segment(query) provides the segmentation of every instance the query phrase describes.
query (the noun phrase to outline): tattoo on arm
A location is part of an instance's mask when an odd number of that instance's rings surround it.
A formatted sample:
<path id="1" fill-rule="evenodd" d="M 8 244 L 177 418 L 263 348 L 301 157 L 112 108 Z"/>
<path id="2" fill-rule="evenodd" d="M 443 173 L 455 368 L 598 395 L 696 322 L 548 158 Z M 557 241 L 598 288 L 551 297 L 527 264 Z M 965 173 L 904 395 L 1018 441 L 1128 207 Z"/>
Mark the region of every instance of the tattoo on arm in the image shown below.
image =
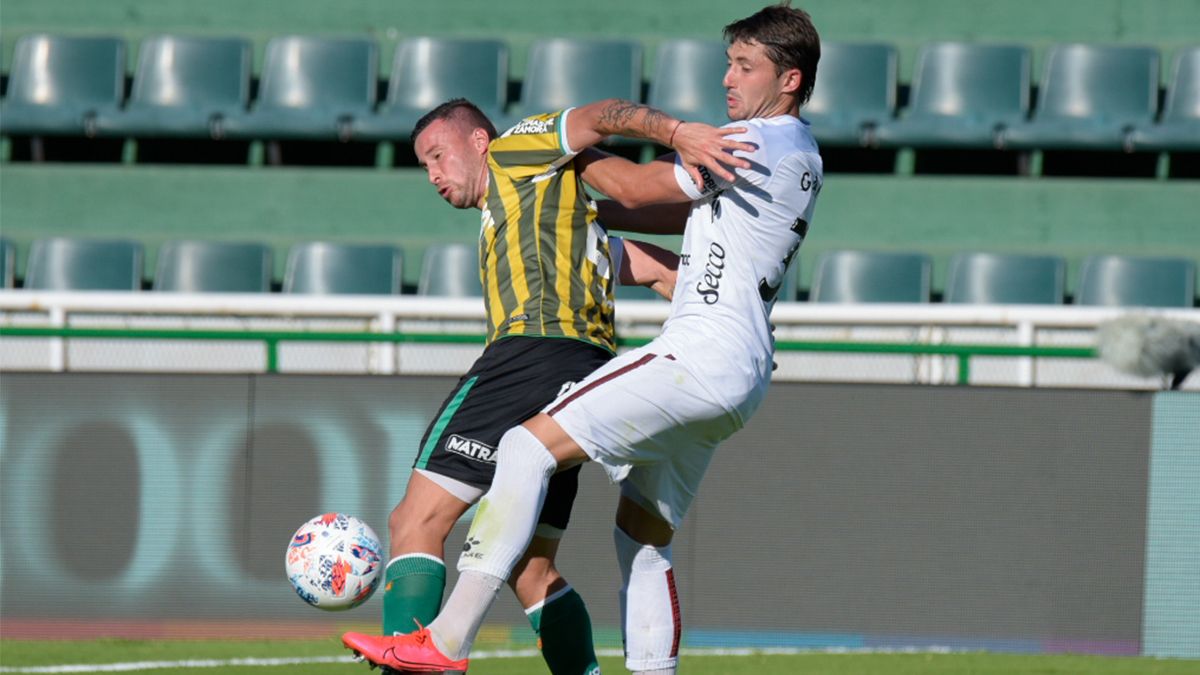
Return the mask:
<path id="1" fill-rule="evenodd" d="M 669 125 L 670 118 L 663 112 L 651 107 L 624 100 L 614 100 L 603 108 L 598 119 L 599 126 L 598 131 L 607 135 L 617 134 L 634 136 L 653 140 L 657 136 L 662 136 Z"/>

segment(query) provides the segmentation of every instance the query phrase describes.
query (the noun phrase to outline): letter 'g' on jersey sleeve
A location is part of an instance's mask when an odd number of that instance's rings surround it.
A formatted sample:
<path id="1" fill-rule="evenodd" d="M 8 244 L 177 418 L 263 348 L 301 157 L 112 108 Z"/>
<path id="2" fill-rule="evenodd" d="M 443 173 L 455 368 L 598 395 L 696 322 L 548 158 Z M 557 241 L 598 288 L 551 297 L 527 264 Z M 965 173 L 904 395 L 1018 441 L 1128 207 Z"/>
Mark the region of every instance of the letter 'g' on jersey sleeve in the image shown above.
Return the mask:
<path id="1" fill-rule="evenodd" d="M 518 180 L 542 174 L 549 168 L 559 166 L 570 160 L 575 154 L 566 140 L 566 118 L 571 109 L 526 117 L 489 144 L 489 154 L 493 168 L 501 171 Z"/>
<path id="2" fill-rule="evenodd" d="M 677 183 L 681 190 L 693 201 L 698 200 L 728 188 L 734 184 L 721 178 L 702 166 L 698 168 L 703 180 L 703 188 L 698 188 L 692 178 L 685 169 L 677 154 L 674 171 Z M 763 163 L 759 156 L 762 152 L 762 134 L 754 127 L 750 127 L 746 133 L 731 135 L 727 139 L 751 144 L 759 148 L 751 153 L 737 152 L 733 155 L 749 160 L 752 166 L 747 169 L 725 167 L 734 172 L 737 181 L 744 181 L 757 185 L 763 183 L 767 177 L 763 174 Z M 724 126 L 743 126 L 744 123 L 733 122 Z"/>

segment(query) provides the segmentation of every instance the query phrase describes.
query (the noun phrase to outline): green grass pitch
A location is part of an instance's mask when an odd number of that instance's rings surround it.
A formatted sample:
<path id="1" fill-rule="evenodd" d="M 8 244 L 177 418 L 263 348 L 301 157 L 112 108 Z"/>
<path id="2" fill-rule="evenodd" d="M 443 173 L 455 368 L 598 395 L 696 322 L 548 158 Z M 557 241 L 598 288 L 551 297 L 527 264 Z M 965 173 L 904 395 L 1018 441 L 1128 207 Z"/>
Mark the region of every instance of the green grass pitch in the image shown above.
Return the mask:
<path id="1" fill-rule="evenodd" d="M 123 664 L 140 666 L 119 671 L 150 675 L 230 674 L 239 675 L 270 675 L 277 672 L 292 675 L 366 675 L 374 672 L 362 664 L 334 662 L 296 663 L 273 665 L 234 665 L 238 659 L 338 659 L 347 654 L 335 640 L 242 641 L 222 640 L 107 640 L 61 641 L 0 639 L 0 673 L 115 672 L 116 668 L 88 671 L 55 667 L 83 664 Z M 1164 659 L 1062 655 L 1021 655 L 978 653 L 851 653 L 845 654 L 803 653 L 783 655 L 718 656 L 685 653 L 679 671 L 694 675 L 780 674 L 867 675 L 953 674 L 960 675 L 1091 675 L 1195 675 L 1200 672 L 1200 660 Z M 540 658 L 534 657 L 476 659 L 472 664 L 471 675 L 531 675 L 547 672 Z M 601 663 L 605 673 L 625 673 L 619 656 L 603 656 Z M 190 666 L 177 665 L 185 660 L 198 662 Z M 171 667 L 149 667 L 155 661 Z"/>

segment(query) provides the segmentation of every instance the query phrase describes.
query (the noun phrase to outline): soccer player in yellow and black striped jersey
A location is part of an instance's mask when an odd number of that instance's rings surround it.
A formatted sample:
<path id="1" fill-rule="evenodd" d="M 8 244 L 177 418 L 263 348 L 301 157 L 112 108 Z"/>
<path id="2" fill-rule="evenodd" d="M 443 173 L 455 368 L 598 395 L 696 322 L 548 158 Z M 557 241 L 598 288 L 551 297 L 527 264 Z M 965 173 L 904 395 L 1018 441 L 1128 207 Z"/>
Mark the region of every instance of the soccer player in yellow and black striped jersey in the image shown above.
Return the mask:
<path id="1" fill-rule="evenodd" d="M 614 352 L 612 285 L 614 276 L 607 237 L 597 221 L 594 203 L 583 192 L 572 160 L 574 153 L 567 141 L 565 123 L 568 111 L 528 117 L 489 144 L 487 159 L 487 184 L 482 211 L 482 226 L 479 246 L 482 279 L 488 313 L 489 341 L 511 335 L 535 335 L 580 339 Z"/>
<path id="2" fill-rule="evenodd" d="M 582 187 L 588 164 L 574 161 L 576 153 L 613 134 L 646 138 L 676 148 L 699 182 L 701 169 L 731 177 L 724 165 L 742 166 L 727 150 L 746 148 L 724 138 L 735 131 L 682 122 L 645 106 L 615 99 L 526 118 L 498 137 L 492 123 L 471 103 L 459 98 L 437 107 L 419 121 L 412 136 L 416 155 L 441 197 L 457 208 L 482 210 L 479 255 L 488 324 L 488 346 L 447 398 L 424 436 L 405 496 L 389 518 L 390 559 L 385 576 L 383 635 L 400 635 L 435 618 L 445 585 L 444 542 L 455 522 L 491 485 L 499 436 L 548 405 L 560 392 L 610 359 L 615 352 L 612 289 L 615 281 L 647 285 L 669 297 L 673 289 L 677 256 L 645 243 L 610 239 L 597 221 L 596 207 Z M 566 526 L 577 487 L 577 467 L 557 474 L 551 482 L 536 535 L 509 582 L 528 614 L 552 673 L 598 674 L 586 607 L 553 565 L 559 539 Z"/>

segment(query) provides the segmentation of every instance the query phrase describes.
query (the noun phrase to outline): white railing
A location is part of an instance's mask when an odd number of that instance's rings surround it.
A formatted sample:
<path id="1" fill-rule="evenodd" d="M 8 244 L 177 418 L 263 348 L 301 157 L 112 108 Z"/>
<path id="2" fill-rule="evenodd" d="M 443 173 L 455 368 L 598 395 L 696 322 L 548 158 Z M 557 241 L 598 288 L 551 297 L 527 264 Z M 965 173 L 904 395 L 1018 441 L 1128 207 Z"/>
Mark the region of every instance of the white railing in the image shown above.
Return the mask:
<path id="1" fill-rule="evenodd" d="M 260 294 L 188 294 L 149 292 L 45 292 L 0 290 L 0 329 L 24 326 L 301 331 L 335 331 L 479 334 L 485 329 L 482 300 L 404 296 L 327 296 Z M 1094 347 L 1096 326 L 1133 310 L 1200 322 L 1200 309 L 1154 310 L 1065 306 L 987 306 L 979 305 L 777 303 L 773 316 L 778 341 L 790 341 L 1039 347 Z M 264 370 L 261 345 L 189 340 L 166 345 L 164 341 L 0 337 L 0 370 L 159 370 L 207 372 L 252 372 Z M 281 370 L 292 372 L 339 372 L 460 374 L 479 353 L 481 345 L 400 344 L 393 342 L 330 345 L 307 342 L 286 344 L 280 353 Z M 779 351 L 776 379 L 797 381 L 908 382 L 936 384 L 954 382 L 959 365 L 951 356 L 911 354 L 849 354 Z M 1093 359 L 976 356 L 971 371 L 972 385 L 1156 388 L 1162 384 L 1155 379 L 1130 378 Z M 670 308 L 666 302 L 618 301 L 617 312 L 618 333 L 626 337 L 653 337 Z"/>

